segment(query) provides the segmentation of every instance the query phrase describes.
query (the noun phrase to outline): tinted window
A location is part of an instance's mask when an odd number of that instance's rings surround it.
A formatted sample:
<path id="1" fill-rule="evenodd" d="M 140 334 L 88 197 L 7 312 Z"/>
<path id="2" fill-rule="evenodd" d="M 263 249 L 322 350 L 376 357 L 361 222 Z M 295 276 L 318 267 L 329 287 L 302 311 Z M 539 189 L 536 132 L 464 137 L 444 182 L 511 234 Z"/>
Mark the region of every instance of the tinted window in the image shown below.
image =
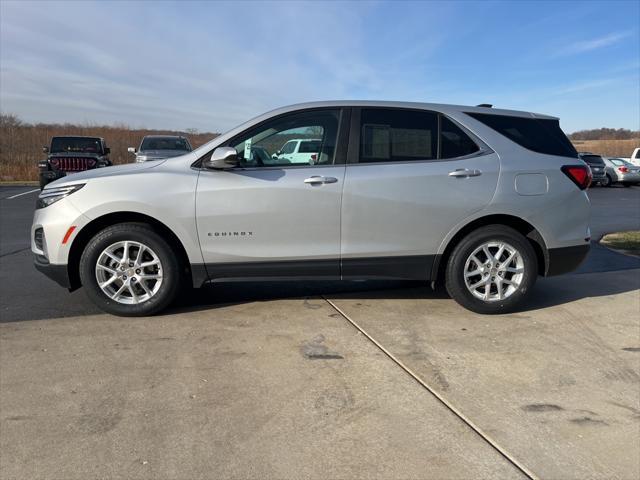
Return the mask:
<path id="1" fill-rule="evenodd" d="M 169 137 L 147 137 L 144 138 L 140 147 L 140 151 L 151 150 L 170 150 L 189 151 L 191 150 L 185 138 Z"/>
<path id="2" fill-rule="evenodd" d="M 300 153 L 316 153 L 320 150 L 321 142 L 318 140 L 312 140 L 310 141 L 302 141 L 300 144 L 298 151 Z"/>
<path id="3" fill-rule="evenodd" d="M 361 137 L 360 162 L 411 161 L 417 160 L 434 159 L 437 155 L 437 114 L 429 112 L 383 109 L 363 109 L 361 113 Z"/>
<path id="4" fill-rule="evenodd" d="M 55 153 L 73 152 L 74 153 L 95 153 L 102 154 L 102 144 L 100 138 L 69 137 L 52 137 L 50 152 Z"/>
<path id="5" fill-rule="evenodd" d="M 340 116 L 340 110 L 319 110 L 287 115 L 270 120 L 258 127 L 243 133 L 231 140 L 229 145 L 237 150 L 241 167 L 251 167 L 301 165 L 322 165 L 333 164 Z M 303 151 L 302 146 L 306 143 L 312 144 L 307 151 Z M 295 146 L 301 141 L 299 152 L 295 152 Z"/>
<path id="6" fill-rule="evenodd" d="M 600 156 L 596 155 L 582 155 L 581 157 L 584 161 L 590 165 L 603 166 L 604 166 L 604 162 L 602 158 Z"/>
<path id="7" fill-rule="evenodd" d="M 576 150 L 560 128 L 558 120 L 529 118 L 477 113 L 466 113 L 476 119 L 525 148 L 539 153 L 577 158 Z"/>
<path id="8" fill-rule="evenodd" d="M 441 116 L 441 133 L 440 158 L 444 159 L 460 157 L 474 153 L 480 150 L 477 144 L 458 126 L 446 117 Z"/>

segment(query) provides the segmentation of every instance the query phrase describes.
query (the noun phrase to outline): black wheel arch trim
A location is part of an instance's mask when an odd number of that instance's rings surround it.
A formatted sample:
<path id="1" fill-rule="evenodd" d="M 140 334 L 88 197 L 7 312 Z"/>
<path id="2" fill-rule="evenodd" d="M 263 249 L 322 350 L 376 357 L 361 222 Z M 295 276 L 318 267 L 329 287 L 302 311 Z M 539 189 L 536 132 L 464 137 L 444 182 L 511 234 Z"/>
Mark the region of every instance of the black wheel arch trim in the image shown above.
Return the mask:
<path id="1" fill-rule="evenodd" d="M 184 274 L 190 277 L 194 287 L 200 287 L 207 279 L 206 270 L 203 265 L 190 263 L 189 259 L 183 244 L 178 237 L 170 228 L 160 221 L 147 215 L 137 212 L 122 211 L 114 212 L 95 218 L 81 228 L 74 237 L 69 250 L 68 262 L 66 266 L 70 289 L 74 290 L 81 287 L 79 271 L 80 258 L 84 249 L 92 237 L 101 230 L 117 223 L 136 222 L 148 224 L 163 233 L 165 238 L 176 248 L 183 266 L 186 270 Z"/>

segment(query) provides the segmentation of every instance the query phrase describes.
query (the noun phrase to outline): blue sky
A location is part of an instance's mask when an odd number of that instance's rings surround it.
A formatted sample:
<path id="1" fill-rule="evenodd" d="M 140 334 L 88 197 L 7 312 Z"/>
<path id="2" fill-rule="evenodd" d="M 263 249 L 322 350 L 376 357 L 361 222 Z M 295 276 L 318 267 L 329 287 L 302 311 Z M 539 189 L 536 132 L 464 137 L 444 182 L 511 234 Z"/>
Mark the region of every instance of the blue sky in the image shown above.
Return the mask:
<path id="1" fill-rule="evenodd" d="M 234 2 L 34 2 L 1 0 L 0 5 L 0 107 L 4 113 L 15 113 L 27 121 L 123 124 L 138 127 L 223 131 L 269 109 L 297 102 L 328 99 L 381 99 L 466 104 L 491 103 L 498 107 L 535 111 L 559 116 L 565 131 L 602 127 L 640 129 L 640 1 L 472 2 Z"/>

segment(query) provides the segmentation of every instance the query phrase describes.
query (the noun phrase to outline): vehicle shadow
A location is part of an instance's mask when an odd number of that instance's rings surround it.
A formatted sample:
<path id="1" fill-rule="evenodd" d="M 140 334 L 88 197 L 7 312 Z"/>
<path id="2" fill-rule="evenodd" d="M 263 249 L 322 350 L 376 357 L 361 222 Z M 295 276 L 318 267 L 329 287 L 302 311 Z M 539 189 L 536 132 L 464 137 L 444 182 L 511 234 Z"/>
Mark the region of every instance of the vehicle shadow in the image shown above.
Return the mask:
<path id="1" fill-rule="evenodd" d="M 439 287 L 434 290 L 423 282 L 381 281 L 352 281 L 334 282 L 317 281 L 313 282 L 273 282 L 217 283 L 192 291 L 162 315 L 169 315 L 215 309 L 239 304 L 270 301 L 275 300 L 325 297 L 331 299 L 370 300 L 375 299 L 408 300 L 428 300 L 438 302 L 453 302 L 443 288 Z M 622 270 L 589 275 L 575 274 L 549 278 L 539 278 L 530 297 L 517 312 L 521 313 L 565 304 L 589 297 L 599 297 L 615 295 L 640 289 L 640 270 Z"/>
<path id="2" fill-rule="evenodd" d="M 297 299 L 325 297 L 331 299 L 355 299 L 428 300 L 432 302 L 452 302 L 442 286 L 433 291 L 428 283 L 420 282 L 369 280 L 371 281 L 304 281 L 215 283 L 183 294 L 174 305 L 161 315 L 171 315 L 215 309 L 231 305 L 286 299 Z M 103 314 L 100 310 L 89 301 L 82 289 L 70 294 L 63 292 L 50 280 L 40 275 L 10 275 L 26 265 L 32 270 L 30 253 L 26 251 L 4 257 L 0 271 L 0 323 L 86 316 Z M 549 278 L 539 278 L 530 298 L 519 311 L 529 311 L 561 305 L 588 297 L 602 297 L 640 289 L 640 259 L 620 254 L 594 243 L 588 259 L 577 273 Z M 48 290 L 61 292 L 52 304 L 50 295 L 41 295 Z"/>

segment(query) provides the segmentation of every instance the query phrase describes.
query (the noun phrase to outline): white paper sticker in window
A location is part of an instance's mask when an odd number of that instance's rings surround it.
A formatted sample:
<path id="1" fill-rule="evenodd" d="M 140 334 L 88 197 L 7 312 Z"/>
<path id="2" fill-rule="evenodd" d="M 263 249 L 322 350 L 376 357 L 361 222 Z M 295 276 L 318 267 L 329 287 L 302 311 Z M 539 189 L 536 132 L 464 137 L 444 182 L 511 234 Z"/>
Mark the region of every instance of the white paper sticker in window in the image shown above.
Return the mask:
<path id="1" fill-rule="evenodd" d="M 250 160 L 251 154 L 251 150 L 252 138 L 248 138 L 244 143 L 244 149 L 243 156 L 245 160 Z"/>

